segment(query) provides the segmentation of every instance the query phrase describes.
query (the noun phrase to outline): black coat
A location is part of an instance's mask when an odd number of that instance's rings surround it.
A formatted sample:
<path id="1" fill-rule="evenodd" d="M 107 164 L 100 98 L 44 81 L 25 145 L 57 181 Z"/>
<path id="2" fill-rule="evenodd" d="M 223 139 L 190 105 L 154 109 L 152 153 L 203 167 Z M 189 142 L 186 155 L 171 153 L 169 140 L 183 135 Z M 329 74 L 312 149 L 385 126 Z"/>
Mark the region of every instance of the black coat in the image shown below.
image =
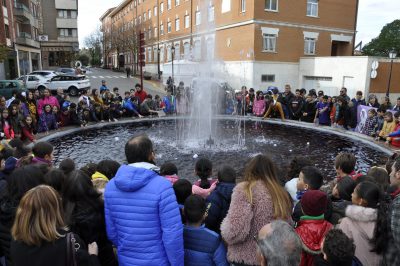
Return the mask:
<path id="1" fill-rule="evenodd" d="M 235 185 L 234 183 L 226 183 L 222 182 L 218 183 L 215 189 L 207 198 L 207 204 L 210 203 L 211 205 L 209 210 L 208 215 L 205 221 L 205 225 L 207 228 L 220 234 L 220 227 L 222 220 L 226 217 L 230 204 L 231 200 L 231 196 L 233 192 Z"/>
<path id="2" fill-rule="evenodd" d="M 14 265 L 11 263 L 10 252 L 11 232 L 11 228 L 14 222 L 15 215 L 18 204 L 18 202 L 12 202 L 8 199 L 4 199 L 0 204 L 0 247 L 1 251 L 5 257 L 6 263 L 6 265 Z"/>
<path id="3" fill-rule="evenodd" d="M 19 241 L 11 241 L 11 250 L 10 250 L 13 263 L 13 266 L 27 266 L 25 265 L 34 266 L 67 266 L 67 242 L 66 237 L 62 237 L 52 243 L 44 243 L 40 246 L 32 246 Z M 85 245 L 78 235 L 74 234 L 74 238 L 79 245 L 80 248 L 76 251 L 76 261 L 78 266 L 100 266 L 97 256 L 88 254 L 86 245 Z"/>
<path id="4" fill-rule="evenodd" d="M 111 242 L 108 239 L 106 234 L 104 212 L 104 207 L 101 198 L 97 200 L 84 200 L 70 204 L 73 209 L 72 214 L 68 215 L 67 216 L 68 225 L 73 232 L 79 235 L 84 243 L 89 244 L 93 242 L 97 243 L 99 250 L 99 261 L 102 266 L 117 266 L 118 264 L 114 254 Z"/>
<path id="5" fill-rule="evenodd" d="M 314 102 L 305 102 L 302 109 L 301 114 L 301 121 L 306 122 L 313 123 L 314 119 L 315 119 L 316 109 L 316 103 Z M 305 116 L 302 114 L 307 113 L 307 115 Z"/>

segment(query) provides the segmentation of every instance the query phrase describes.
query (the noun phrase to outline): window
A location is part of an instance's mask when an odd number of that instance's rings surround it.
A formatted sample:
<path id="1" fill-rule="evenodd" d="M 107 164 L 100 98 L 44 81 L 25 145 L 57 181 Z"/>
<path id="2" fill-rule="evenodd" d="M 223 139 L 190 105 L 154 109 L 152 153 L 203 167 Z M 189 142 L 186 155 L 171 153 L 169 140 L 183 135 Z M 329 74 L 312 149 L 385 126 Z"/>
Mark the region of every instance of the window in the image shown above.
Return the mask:
<path id="1" fill-rule="evenodd" d="M 316 39 L 314 38 L 307 38 L 306 36 L 305 40 L 305 44 L 304 53 L 307 55 L 315 55 L 316 49 Z"/>
<path id="2" fill-rule="evenodd" d="M 156 6 L 154 6 L 153 10 L 154 16 L 157 16 L 157 13 L 158 9 L 157 11 L 158 7 Z"/>
<path id="3" fill-rule="evenodd" d="M 152 31 L 151 27 L 149 27 L 148 32 L 148 39 L 151 39 L 152 37 Z"/>
<path id="4" fill-rule="evenodd" d="M 175 0 L 175 6 L 179 6 L 180 4 L 180 0 Z"/>
<path id="5" fill-rule="evenodd" d="M 168 46 L 167 49 L 167 61 L 171 61 L 171 55 L 172 53 L 171 46 Z"/>
<path id="6" fill-rule="evenodd" d="M 307 0 L 307 16 L 311 16 L 316 17 L 318 16 L 318 0 Z"/>
<path id="7" fill-rule="evenodd" d="M 180 30 L 180 20 L 178 17 L 175 21 L 175 30 L 178 31 Z"/>
<path id="8" fill-rule="evenodd" d="M 148 13 L 148 18 L 151 19 L 151 10 L 149 8 Z"/>
<path id="9" fill-rule="evenodd" d="M 152 48 L 148 48 L 148 56 L 147 60 L 148 58 L 147 62 L 151 62 L 152 60 Z"/>
<path id="10" fill-rule="evenodd" d="M 161 23 L 160 28 L 160 35 L 164 35 L 164 27 L 163 23 Z"/>
<path id="11" fill-rule="evenodd" d="M 180 58 L 180 45 L 178 44 L 175 45 L 174 60 L 179 60 Z"/>
<path id="12" fill-rule="evenodd" d="M 158 28 L 156 27 L 154 27 L 154 37 L 155 39 L 158 35 Z"/>
<path id="13" fill-rule="evenodd" d="M 8 7 L 7 6 L 6 0 L 2 0 L 2 4 L 4 7 Z"/>
<path id="14" fill-rule="evenodd" d="M 172 24 L 173 23 L 169 22 L 167 24 L 167 32 L 170 33 L 172 29 Z"/>
<path id="15" fill-rule="evenodd" d="M 5 24 L 5 37 L 9 39 L 10 38 L 9 25 Z"/>
<path id="16" fill-rule="evenodd" d="M 143 21 L 146 21 L 146 17 L 147 17 L 146 13 L 147 12 L 143 13 Z"/>
<path id="17" fill-rule="evenodd" d="M 162 1 L 160 4 L 160 13 L 162 14 L 164 11 L 164 4 Z"/>
<path id="18" fill-rule="evenodd" d="M 209 5 L 208 12 L 208 21 L 210 22 L 214 21 L 214 13 L 215 9 L 213 5 L 211 5 L 210 7 Z"/>
<path id="19" fill-rule="evenodd" d="M 278 11 L 278 0 L 266 0 L 265 3 L 265 9 L 271 11 Z"/>
<path id="20" fill-rule="evenodd" d="M 167 10 L 170 10 L 171 8 L 171 1 L 173 0 L 167 0 Z"/>
<path id="21" fill-rule="evenodd" d="M 76 19 L 77 17 L 77 11 L 73 10 L 58 10 L 58 17 L 61 18 L 69 18 Z"/>
<path id="22" fill-rule="evenodd" d="M 189 15 L 185 15 L 184 22 L 185 26 L 184 24 L 185 28 L 189 28 L 190 26 L 190 16 Z"/>
<path id="23" fill-rule="evenodd" d="M 263 51 L 275 52 L 276 50 L 276 43 L 277 35 L 273 34 L 263 34 Z"/>
<path id="24" fill-rule="evenodd" d="M 59 29 L 59 36 L 62 37 L 77 37 L 77 29 Z"/>
<path id="25" fill-rule="evenodd" d="M 231 0 L 222 0 L 221 13 L 226 13 L 231 11 Z"/>
<path id="26" fill-rule="evenodd" d="M 139 24 L 141 24 L 142 20 L 141 16 L 139 16 L 138 21 Z"/>
<path id="27" fill-rule="evenodd" d="M 196 11 L 195 15 L 196 21 L 196 25 L 200 25 L 201 23 L 201 12 L 200 11 Z"/>
<path id="28" fill-rule="evenodd" d="M 275 82 L 275 75 L 268 74 L 265 74 L 261 75 L 261 82 Z"/>
<path id="29" fill-rule="evenodd" d="M 164 47 L 160 47 L 160 62 L 164 62 Z"/>
<path id="30" fill-rule="evenodd" d="M 195 42 L 194 40 L 194 47 L 193 52 L 195 61 L 196 60 L 200 60 L 201 58 L 201 42 L 200 40 L 196 40 Z"/>
<path id="31" fill-rule="evenodd" d="M 157 47 L 153 48 L 153 53 L 154 61 L 158 61 L 157 62 L 159 61 L 157 48 L 155 48 Z"/>
<path id="32" fill-rule="evenodd" d="M 246 10 L 246 0 L 241 0 L 241 4 L 240 9 L 241 7 L 241 11 L 243 14 Z"/>
<path id="33" fill-rule="evenodd" d="M 213 59 L 214 55 L 214 39 L 212 38 L 208 38 L 206 41 L 207 55 L 207 59 Z"/>
<path id="34" fill-rule="evenodd" d="M 189 59 L 190 55 L 190 44 L 191 43 L 187 42 L 185 43 L 184 44 L 184 59 L 189 60 L 190 58 Z"/>

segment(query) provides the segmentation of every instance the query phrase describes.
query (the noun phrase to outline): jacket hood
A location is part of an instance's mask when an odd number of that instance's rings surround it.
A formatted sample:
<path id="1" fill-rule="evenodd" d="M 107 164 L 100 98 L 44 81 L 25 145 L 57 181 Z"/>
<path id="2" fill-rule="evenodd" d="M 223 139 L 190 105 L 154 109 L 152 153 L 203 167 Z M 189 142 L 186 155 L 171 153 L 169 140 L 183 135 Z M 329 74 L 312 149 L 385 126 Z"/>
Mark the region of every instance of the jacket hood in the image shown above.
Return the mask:
<path id="1" fill-rule="evenodd" d="M 373 222 L 377 220 L 377 209 L 369 208 L 364 207 L 355 205 L 351 205 L 346 208 L 345 215 L 353 220 L 361 222 Z"/>
<path id="2" fill-rule="evenodd" d="M 321 244 L 324 237 L 328 231 L 332 228 L 332 224 L 324 220 L 301 220 L 296 230 L 302 241 L 303 245 L 303 249 L 307 252 L 314 255 L 316 254 L 320 254 Z"/>
<path id="3" fill-rule="evenodd" d="M 218 183 L 215 190 L 219 195 L 229 202 L 231 201 L 231 197 L 233 192 L 233 190 L 236 184 L 234 183 L 230 183 L 220 182 L 222 183 Z"/>
<path id="4" fill-rule="evenodd" d="M 154 178 L 158 176 L 158 174 L 156 171 L 157 167 L 151 164 L 145 163 L 137 163 L 139 164 L 124 165 L 120 167 L 113 180 L 115 180 L 115 184 L 119 189 L 123 191 L 130 192 L 138 190 L 146 185 Z M 154 168 L 150 167 L 153 166 Z"/>
<path id="5" fill-rule="evenodd" d="M 103 174 L 97 171 L 92 175 L 92 180 L 98 179 L 102 179 L 108 181 L 110 180 Z"/>

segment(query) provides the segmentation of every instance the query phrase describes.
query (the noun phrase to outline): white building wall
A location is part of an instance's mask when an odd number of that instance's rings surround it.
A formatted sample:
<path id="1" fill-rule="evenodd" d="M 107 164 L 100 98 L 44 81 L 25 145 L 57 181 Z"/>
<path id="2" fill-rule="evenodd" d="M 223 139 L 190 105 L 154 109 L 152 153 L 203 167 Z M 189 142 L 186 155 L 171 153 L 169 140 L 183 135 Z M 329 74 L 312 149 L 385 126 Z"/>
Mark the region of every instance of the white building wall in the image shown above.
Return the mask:
<path id="1" fill-rule="evenodd" d="M 369 89 L 371 66 L 373 60 L 369 57 L 360 56 L 358 57 L 328 57 L 306 58 L 301 58 L 300 60 L 299 73 L 298 74 L 300 87 L 304 87 L 307 91 L 311 89 L 322 90 L 328 95 L 332 96 L 339 95 L 339 91 L 343 86 L 347 88 L 349 97 L 353 98 L 358 90 L 363 91 L 364 95 L 368 94 Z M 316 80 L 311 80 L 305 77 L 314 77 Z"/>

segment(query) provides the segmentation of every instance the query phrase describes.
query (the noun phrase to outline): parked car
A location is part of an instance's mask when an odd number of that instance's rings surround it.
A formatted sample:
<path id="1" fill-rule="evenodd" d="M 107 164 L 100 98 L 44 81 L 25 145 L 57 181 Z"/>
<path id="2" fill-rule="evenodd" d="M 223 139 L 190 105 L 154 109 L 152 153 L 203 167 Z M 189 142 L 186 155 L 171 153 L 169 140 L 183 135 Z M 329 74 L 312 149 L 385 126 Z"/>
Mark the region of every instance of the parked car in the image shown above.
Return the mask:
<path id="1" fill-rule="evenodd" d="M 23 83 L 21 81 L 17 80 L 0 80 L 0 95 L 5 97 L 7 99 L 11 98 L 12 96 L 13 91 L 21 92 L 21 93 L 25 91 L 26 90 Z"/>
<path id="2" fill-rule="evenodd" d="M 38 71 L 34 71 L 28 74 L 29 75 L 39 75 L 47 78 L 51 78 L 58 75 L 63 74 L 56 71 L 50 70 L 36 70 Z"/>
<path id="3" fill-rule="evenodd" d="M 44 89 L 48 83 L 49 83 L 51 78 L 49 78 L 39 75 L 24 75 L 15 80 L 18 80 L 22 82 L 25 86 L 26 89 L 31 90 L 39 89 L 40 90 Z"/>
<path id="4" fill-rule="evenodd" d="M 72 68 L 69 68 L 66 67 L 62 68 L 58 68 L 57 71 L 58 72 L 70 75 L 76 75 L 77 73 L 76 69 Z"/>
<path id="5" fill-rule="evenodd" d="M 53 77 L 47 85 L 46 83 L 46 88 L 50 89 L 51 91 L 55 91 L 59 88 L 63 89 L 64 91 L 69 93 L 72 96 L 78 96 L 79 94 L 82 90 L 90 88 L 90 81 L 83 75 L 59 75 L 54 77 Z"/>

